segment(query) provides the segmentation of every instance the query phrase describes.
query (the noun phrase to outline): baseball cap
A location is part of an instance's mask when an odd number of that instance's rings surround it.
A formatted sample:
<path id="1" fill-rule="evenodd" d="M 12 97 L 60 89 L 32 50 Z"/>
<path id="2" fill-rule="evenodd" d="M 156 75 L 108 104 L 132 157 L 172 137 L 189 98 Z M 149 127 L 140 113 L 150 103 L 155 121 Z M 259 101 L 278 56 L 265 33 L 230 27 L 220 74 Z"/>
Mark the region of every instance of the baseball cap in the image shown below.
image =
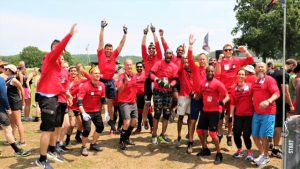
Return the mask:
<path id="1" fill-rule="evenodd" d="M 15 73 L 17 72 L 17 67 L 15 65 L 9 64 L 7 65 L 5 65 L 4 68 L 7 69 L 8 69 Z"/>
<path id="2" fill-rule="evenodd" d="M 252 65 L 248 65 L 244 67 L 245 70 L 252 73 L 255 73 L 255 70 L 253 66 Z"/>

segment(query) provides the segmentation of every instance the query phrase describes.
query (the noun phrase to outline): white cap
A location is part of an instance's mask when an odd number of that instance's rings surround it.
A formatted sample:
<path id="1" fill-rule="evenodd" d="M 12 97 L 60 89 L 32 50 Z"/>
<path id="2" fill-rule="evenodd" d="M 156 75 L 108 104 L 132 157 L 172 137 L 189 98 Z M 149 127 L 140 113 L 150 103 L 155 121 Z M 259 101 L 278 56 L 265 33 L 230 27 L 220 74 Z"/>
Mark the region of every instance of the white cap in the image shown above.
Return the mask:
<path id="1" fill-rule="evenodd" d="M 255 73 L 255 70 L 253 66 L 252 65 L 248 65 L 244 67 L 245 70 L 252 73 Z"/>
<path id="2" fill-rule="evenodd" d="M 16 66 L 12 64 L 7 64 L 9 65 L 5 65 L 4 68 L 7 69 L 8 69 L 15 73 L 17 72 L 17 67 Z"/>

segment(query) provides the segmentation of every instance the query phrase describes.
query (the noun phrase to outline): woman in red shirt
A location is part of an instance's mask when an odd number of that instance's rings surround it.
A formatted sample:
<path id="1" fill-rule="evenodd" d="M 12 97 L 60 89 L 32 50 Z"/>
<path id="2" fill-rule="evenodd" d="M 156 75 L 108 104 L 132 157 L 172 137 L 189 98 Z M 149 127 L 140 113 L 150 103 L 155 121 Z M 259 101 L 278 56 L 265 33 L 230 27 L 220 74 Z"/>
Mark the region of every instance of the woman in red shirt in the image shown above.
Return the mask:
<path id="1" fill-rule="evenodd" d="M 237 77 L 238 83 L 234 85 L 231 91 L 230 98 L 231 96 L 231 102 L 230 112 L 234 120 L 233 125 L 234 141 L 238 149 L 236 153 L 232 157 L 239 158 L 240 158 L 244 156 L 244 154 L 242 148 L 242 142 L 241 137 L 243 133 L 243 139 L 247 149 L 247 155 L 246 160 L 253 160 L 253 154 L 251 150 L 252 143 L 250 138 L 252 131 L 252 120 L 254 109 L 253 110 L 252 97 L 253 90 L 251 84 L 252 83 L 247 83 L 245 82 L 246 76 L 246 71 L 242 69 L 238 71 L 238 79 Z"/>

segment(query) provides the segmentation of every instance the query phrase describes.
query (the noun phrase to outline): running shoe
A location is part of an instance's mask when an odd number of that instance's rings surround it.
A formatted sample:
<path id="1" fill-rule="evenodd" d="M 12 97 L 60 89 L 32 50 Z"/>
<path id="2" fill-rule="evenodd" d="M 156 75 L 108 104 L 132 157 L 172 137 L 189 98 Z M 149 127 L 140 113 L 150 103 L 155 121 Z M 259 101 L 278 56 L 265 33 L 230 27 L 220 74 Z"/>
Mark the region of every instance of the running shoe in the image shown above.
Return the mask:
<path id="1" fill-rule="evenodd" d="M 237 150 L 237 152 L 233 154 L 233 157 L 236 158 L 240 158 L 244 156 L 243 150 L 242 149 L 238 149 L 240 150 Z"/>
<path id="2" fill-rule="evenodd" d="M 245 159 L 245 160 L 249 161 L 253 161 L 254 157 L 253 156 L 253 152 L 252 151 L 249 151 L 248 150 L 247 155 Z"/>
<path id="3" fill-rule="evenodd" d="M 217 153 L 215 159 L 214 164 L 217 164 L 215 165 L 222 163 L 223 158 L 222 153 Z"/>
<path id="4" fill-rule="evenodd" d="M 193 152 L 193 142 L 189 142 L 188 145 L 187 149 L 187 153 L 190 154 Z"/>
<path id="5" fill-rule="evenodd" d="M 53 159 L 59 162 L 64 162 L 64 160 L 62 156 L 61 157 L 60 153 L 56 152 L 53 152 L 53 153 L 49 151 L 48 150 L 47 157 L 48 157 Z"/>
<path id="6" fill-rule="evenodd" d="M 127 150 L 127 148 L 125 142 L 120 142 L 119 144 L 119 148 L 122 150 Z"/>
<path id="7" fill-rule="evenodd" d="M 152 144 L 157 145 L 158 144 L 158 140 L 157 136 L 152 136 Z"/>
<path id="8" fill-rule="evenodd" d="M 88 156 L 88 151 L 86 147 L 81 147 L 81 155 L 84 156 Z"/>
<path id="9" fill-rule="evenodd" d="M 273 148 L 271 152 L 271 156 L 274 157 L 281 159 L 282 159 L 282 155 L 283 155 L 281 150 L 276 148 Z"/>
<path id="10" fill-rule="evenodd" d="M 260 167 L 267 164 L 270 160 L 269 157 L 263 156 L 256 162 L 256 165 Z"/>
<path id="11" fill-rule="evenodd" d="M 53 169 L 53 167 L 51 165 L 49 160 L 43 161 L 41 163 L 41 160 L 40 162 L 38 158 L 35 162 L 35 164 L 43 169 Z"/>
<path id="12" fill-rule="evenodd" d="M 202 148 L 204 149 L 201 149 L 199 153 L 198 152 L 197 156 L 210 156 L 211 155 L 211 151 L 207 148 Z"/>
<path id="13" fill-rule="evenodd" d="M 20 149 L 20 151 L 15 153 L 16 157 L 26 157 L 32 154 L 28 151 L 26 151 L 22 149 Z"/>
<path id="14" fill-rule="evenodd" d="M 176 148 L 178 148 L 182 145 L 182 141 L 181 137 L 178 137 L 177 140 L 176 144 Z"/>
<path id="15" fill-rule="evenodd" d="M 97 144 L 96 143 L 94 144 L 90 144 L 90 150 L 99 151 L 103 151 L 103 148 Z"/>
<path id="16" fill-rule="evenodd" d="M 158 138 L 159 142 L 162 143 L 168 143 L 166 144 L 172 143 L 172 140 L 170 138 L 169 139 L 167 135 L 165 135 L 161 134 Z"/>

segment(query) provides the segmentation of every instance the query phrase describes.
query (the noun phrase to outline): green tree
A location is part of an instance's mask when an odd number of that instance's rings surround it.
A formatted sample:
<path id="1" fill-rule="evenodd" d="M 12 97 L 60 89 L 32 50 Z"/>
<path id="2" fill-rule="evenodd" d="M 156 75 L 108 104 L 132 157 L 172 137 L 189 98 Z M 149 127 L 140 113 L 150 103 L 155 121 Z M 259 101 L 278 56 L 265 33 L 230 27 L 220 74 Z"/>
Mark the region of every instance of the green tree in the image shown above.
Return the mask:
<path id="1" fill-rule="evenodd" d="M 19 56 L 20 60 L 21 60 L 25 61 L 26 65 L 26 67 L 41 67 L 42 59 L 45 55 L 45 52 L 44 52 L 40 50 L 36 47 L 32 46 L 28 46 L 28 47 L 23 48 Z"/>
<path id="2" fill-rule="evenodd" d="M 259 56 L 266 60 L 266 58 L 282 58 L 283 36 L 283 8 L 279 0 L 276 5 L 271 10 L 267 11 L 267 6 L 271 0 L 238 0 L 234 10 L 236 12 L 237 26 L 233 29 L 232 34 L 237 35 L 241 34 L 241 36 L 234 39 L 234 44 L 237 45 L 247 44 L 249 48 Z M 299 30 L 300 22 L 300 2 L 293 0 L 287 0 L 287 13 L 286 54 L 287 58 L 300 58 L 300 50 L 299 46 L 300 42 L 300 28 Z"/>
<path id="3" fill-rule="evenodd" d="M 73 65 L 73 59 L 71 54 L 69 53 L 71 52 L 65 51 L 63 56 L 65 61 L 66 61 L 70 64 L 68 65 Z"/>

